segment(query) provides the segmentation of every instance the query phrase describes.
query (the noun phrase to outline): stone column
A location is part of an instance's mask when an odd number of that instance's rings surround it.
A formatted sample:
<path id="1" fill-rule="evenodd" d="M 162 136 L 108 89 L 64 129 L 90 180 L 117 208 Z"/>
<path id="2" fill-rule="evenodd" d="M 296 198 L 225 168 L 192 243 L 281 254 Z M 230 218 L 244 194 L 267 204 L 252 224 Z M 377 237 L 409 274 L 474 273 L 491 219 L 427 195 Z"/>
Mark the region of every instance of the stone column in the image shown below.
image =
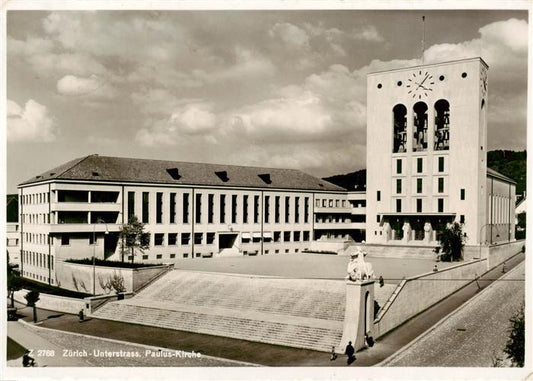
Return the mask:
<path id="1" fill-rule="evenodd" d="M 365 333 L 373 337 L 374 305 L 374 280 L 352 281 L 348 280 L 346 283 L 346 302 L 344 323 L 342 339 L 340 343 L 336 348 L 337 353 L 343 354 L 347 345 L 351 341 L 353 346 L 356 351 L 365 347 Z"/>

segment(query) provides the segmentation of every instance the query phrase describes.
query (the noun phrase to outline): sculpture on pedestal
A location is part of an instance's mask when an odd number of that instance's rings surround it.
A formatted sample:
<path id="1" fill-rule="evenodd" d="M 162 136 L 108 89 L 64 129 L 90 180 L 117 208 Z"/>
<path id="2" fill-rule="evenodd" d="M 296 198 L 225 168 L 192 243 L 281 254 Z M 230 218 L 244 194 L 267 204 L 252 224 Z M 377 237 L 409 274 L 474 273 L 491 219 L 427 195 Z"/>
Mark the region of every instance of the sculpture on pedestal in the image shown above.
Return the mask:
<path id="1" fill-rule="evenodd" d="M 368 254 L 362 250 L 359 246 L 348 248 L 352 251 L 351 255 L 351 259 L 347 267 L 347 272 L 348 274 L 345 279 L 353 281 L 374 279 L 374 273 L 373 268 L 371 263 L 365 262 L 364 257 Z"/>

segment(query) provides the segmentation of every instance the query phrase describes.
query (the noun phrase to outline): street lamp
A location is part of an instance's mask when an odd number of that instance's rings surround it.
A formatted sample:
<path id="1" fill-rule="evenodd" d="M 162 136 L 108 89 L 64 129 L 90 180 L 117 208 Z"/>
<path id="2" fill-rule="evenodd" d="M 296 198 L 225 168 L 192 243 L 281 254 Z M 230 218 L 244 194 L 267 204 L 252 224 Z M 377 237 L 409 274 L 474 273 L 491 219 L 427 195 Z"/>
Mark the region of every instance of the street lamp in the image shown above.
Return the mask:
<path id="1" fill-rule="evenodd" d="M 97 218 L 96 222 L 93 226 L 93 255 L 92 259 L 93 271 L 93 296 L 95 296 L 96 280 L 96 227 L 98 223 L 102 223 L 105 224 L 105 232 L 106 236 L 109 233 L 108 230 L 107 224 L 103 219 L 99 218 Z M 105 253 L 105 238 L 104 240 L 104 255 Z"/>

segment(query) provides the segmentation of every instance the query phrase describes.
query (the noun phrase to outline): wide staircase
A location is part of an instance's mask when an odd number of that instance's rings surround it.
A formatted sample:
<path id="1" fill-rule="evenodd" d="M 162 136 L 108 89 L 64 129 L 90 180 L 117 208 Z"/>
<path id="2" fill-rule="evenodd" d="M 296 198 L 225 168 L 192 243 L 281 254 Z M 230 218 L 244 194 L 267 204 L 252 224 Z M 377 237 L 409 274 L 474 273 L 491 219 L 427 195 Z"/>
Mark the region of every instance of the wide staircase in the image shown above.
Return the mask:
<path id="1" fill-rule="evenodd" d="M 94 317 L 199 333 L 322 351 L 330 351 L 332 346 L 338 346 L 342 335 L 345 306 L 345 282 L 336 280 L 304 279 L 290 279 L 232 274 L 225 274 L 176 270 L 168 273 L 131 299 L 108 303 L 93 314 Z M 382 295 L 383 291 L 376 287 L 376 292 L 383 303 L 389 295 Z"/>

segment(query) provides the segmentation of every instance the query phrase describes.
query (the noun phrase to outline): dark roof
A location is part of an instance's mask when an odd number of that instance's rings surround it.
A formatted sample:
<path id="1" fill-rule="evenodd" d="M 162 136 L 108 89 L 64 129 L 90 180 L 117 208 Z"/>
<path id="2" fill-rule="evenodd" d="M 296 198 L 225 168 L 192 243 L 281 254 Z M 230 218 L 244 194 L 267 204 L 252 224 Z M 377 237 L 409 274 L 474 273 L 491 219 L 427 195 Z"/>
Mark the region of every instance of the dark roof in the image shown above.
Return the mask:
<path id="1" fill-rule="evenodd" d="M 7 197 L 6 204 L 6 218 L 7 222 L 18 222 L 18 194 L 9 194 L 5 196 Z"/>
<path id="2" fill-rule="evenodd" d="M 493 177 L 498 178 L 507 182 L 509 182 L 515 184 L 516 184 L 516 181 L 498 172 L 493 169 L 489 168 L 487 168 L 487 175 Z"/>
<path id="3" fill-rule="evenodd" d="M 185 162 L 125 158 L 92 155 L 73 160 L 23 182 L 20 186 L 54 179 L 61 180 L 76 180 L 112 182 L 131 182 L 190 185 L 242 187 L 336 191 L 345 191 L 345 189 L 318 178 L 312 176 L 298 170 L 290 169 L 268 168 Z"/>

